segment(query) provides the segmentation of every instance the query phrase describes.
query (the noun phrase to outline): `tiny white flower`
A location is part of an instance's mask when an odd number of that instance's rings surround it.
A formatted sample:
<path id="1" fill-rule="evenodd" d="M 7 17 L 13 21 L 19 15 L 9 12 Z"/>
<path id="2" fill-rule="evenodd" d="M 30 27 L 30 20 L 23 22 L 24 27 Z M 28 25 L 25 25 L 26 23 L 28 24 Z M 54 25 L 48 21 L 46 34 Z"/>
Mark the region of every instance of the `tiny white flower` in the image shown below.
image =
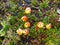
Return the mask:
<path id="1" fill-rule="evenodd" d="M 41 9 L 37 10 L 40 11 L 40 10 Z"/>
<path id="2" fill-rule="evenodd" d="M 57 20 L 60 21 L 60 18 Z"/>
<path id="3" fill-rule="evenodd" d="M 24 5 L 26 4 L 21 4 Z"/>
<path id="4" fill-rule="evenodd" d="M 57 13 L 60 14 L 60 9 L 57 9 Z"/>

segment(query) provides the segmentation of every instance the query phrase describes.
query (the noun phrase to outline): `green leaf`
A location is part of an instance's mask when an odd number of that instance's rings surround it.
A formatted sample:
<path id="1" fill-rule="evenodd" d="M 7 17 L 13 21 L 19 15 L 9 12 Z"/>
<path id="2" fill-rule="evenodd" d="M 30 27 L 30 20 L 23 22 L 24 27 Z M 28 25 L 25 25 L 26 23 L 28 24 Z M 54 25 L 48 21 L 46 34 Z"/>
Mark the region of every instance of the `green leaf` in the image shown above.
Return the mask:
<path id="1" fill-rule="evenodd" d="M 5 31 L 3 30 L 4 29 L 0 30 L 0 36 L 4 36 L 5 35 Z"/>

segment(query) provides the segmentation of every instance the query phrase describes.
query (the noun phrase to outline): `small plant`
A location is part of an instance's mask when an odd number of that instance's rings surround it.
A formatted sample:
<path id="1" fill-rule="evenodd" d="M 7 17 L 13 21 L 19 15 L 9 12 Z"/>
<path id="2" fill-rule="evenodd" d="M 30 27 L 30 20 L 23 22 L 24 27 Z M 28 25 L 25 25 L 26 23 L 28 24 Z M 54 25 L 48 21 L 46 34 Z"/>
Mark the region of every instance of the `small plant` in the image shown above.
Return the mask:
<path id="1" fill-rule="evenodd" d="M 43 0 L 40 4 L 40 8 L 42 9 L 43 8 L 48 8 L 49 1 L 47 0 Z"/>

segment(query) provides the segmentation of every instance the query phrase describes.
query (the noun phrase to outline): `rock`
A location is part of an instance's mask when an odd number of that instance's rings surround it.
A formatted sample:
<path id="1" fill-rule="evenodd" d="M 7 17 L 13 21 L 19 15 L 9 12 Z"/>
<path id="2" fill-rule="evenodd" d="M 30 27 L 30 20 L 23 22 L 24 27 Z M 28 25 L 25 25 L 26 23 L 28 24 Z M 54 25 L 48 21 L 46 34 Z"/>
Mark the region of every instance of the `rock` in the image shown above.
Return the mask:
<path id="1" fill-rule="evenodd" d="M 24 4 L 21 2 L 22 1 L 18 2 L 18 6 L 22 6 Z"/>
<path id="2" fill-rule="evenodd" d="M 60 1 L 58 4 L 58 8 L 60 8 Z"/>
<path id="3" fill-rule="evenodd" d="M 2 1 L 6 3 L 7 1 L 8 0 L 4 0 Z"/>
<path id="4" fill-rule="evenodd" d="M 30 4 L 31 2 L 31 0 L 24 0 L 26 3 Z"/>

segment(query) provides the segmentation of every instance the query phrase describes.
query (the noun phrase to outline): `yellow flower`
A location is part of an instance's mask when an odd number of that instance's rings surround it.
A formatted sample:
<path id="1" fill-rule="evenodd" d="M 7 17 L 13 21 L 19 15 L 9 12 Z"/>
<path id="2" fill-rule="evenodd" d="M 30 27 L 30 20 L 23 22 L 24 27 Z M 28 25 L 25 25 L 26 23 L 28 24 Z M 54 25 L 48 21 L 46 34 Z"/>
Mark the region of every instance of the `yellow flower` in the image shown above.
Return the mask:
<path id="1" fill-rule="evenodd" d="M 31 8 L 29 7 L 28 6 L 25 10 L 26 15 L 27 14 L 31 13 Z"/>
<path id="2" fill-rule="evenodd" d="M 28 19 L 28 17 L 27 16 L 23 16 L 21 19 L 26 22 Z"/>
<path id="3" fill-rule="evenodd" d="M 46 27 L 46 29 L 50 29 L 51 28 L 51 24 L 47 24 Z"/>
<path id="4" fill-rule="evenodd" d="M 44 24 L 43 22 L 38 22 L 37 25 L 39 28 L 43 28 Z"/>
<path id="5" fill-rule="evenodd" d="M 29 26 L 30 28 L 30 22 L 25 22 L 24 27 L 28 28 Z"/>
<path id="6" fill-rule="evenodd" d="M 29 34 L 29 30 L 28 29 L 24 29 L 23 32 L 24 35 L 28 35 Z"/>
<path id="7" fill-rule="evenodd" d="M 23 30 L 19 28 L 16 32 L 17 32 L 18 35 L 22 35 L 23 31 Z"/>

